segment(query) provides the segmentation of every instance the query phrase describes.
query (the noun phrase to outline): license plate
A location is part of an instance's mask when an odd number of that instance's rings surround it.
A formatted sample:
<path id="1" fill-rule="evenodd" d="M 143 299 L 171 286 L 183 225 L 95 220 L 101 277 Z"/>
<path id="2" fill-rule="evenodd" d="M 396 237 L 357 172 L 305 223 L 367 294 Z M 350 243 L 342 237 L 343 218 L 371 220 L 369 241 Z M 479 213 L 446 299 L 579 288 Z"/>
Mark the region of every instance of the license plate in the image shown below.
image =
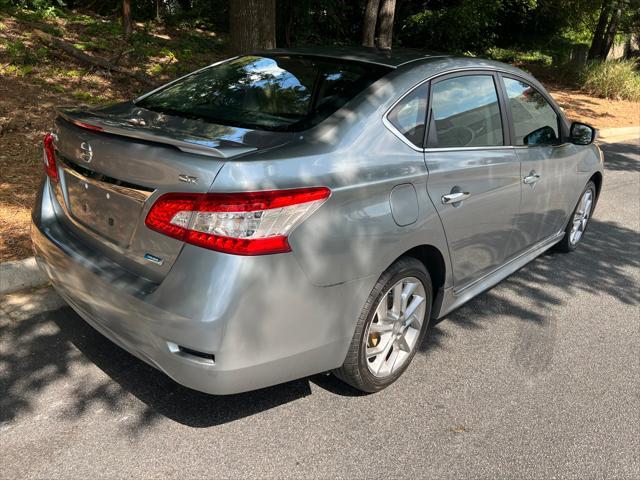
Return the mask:
<path id="1" fill-rule="evenodd" d="M 65 181 L 68 199 L 68 206 L 72 216 L 83 225 L 118 245 L 125 247 L 129 245 L 143 206 L 143 202 L 106 186 L 102 187 L 95 181 L 84 178 L 75 172 L 65 168 Z"/>

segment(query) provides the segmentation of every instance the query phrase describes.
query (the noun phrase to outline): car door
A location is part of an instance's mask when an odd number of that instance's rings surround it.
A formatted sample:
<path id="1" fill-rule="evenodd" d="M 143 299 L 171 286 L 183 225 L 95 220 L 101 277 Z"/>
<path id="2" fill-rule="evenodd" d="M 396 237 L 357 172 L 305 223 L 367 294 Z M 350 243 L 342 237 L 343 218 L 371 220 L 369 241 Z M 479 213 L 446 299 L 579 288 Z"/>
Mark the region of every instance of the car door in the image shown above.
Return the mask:
<path id="1" fill-rule="evenodd" d="M 499 267 L 512 252 L 508 250 L 512 233 L 519 213 L 521 189 L 519 160 L 509 142 L 502 98 L 499 94 L 497 74 L 485 71 L 446 75 L 432 81 L 430 91 L 428 129 L 425 160 L 429 172 L 428 192 L 443 224 L 449 248 L 456 290 L 474 282 Z"/>
<path id="2" fill-rule="evenodd" d="M 568 205 L 574 203 L 573 197 L 576 189 L 576 150 L 574 145 L 562 142 L 561 117 L 544 94 L 523 79 L 508 75 L 500 75 L 503 84 L 511 133 L 511 139 L 521 163 L 522 191 L 521 206 L 516 228 L 509 249 L 516 255 L 522 251 L 562 230 L 565 225 Z"/>

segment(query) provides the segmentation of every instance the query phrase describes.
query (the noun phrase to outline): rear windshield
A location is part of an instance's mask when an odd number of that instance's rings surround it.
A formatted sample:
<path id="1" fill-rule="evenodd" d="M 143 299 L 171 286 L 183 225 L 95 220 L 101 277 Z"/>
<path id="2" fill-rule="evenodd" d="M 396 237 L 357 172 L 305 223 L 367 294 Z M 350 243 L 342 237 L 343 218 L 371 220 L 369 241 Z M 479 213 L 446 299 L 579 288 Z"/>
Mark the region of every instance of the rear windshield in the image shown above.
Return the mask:
<path id="1" fill-rule="evenodd" d="M 164 114 L 198 119 L 221 124 L 255 129 L 281 131 L 297 131 L 309 128 L 319 123 L 340 108 L 360 92 L 390 71 L 388 67 L 321 57 L 279 56 L 245 56 L 208 68 L 189 76 L 138 102 L 138 106 Z"/>

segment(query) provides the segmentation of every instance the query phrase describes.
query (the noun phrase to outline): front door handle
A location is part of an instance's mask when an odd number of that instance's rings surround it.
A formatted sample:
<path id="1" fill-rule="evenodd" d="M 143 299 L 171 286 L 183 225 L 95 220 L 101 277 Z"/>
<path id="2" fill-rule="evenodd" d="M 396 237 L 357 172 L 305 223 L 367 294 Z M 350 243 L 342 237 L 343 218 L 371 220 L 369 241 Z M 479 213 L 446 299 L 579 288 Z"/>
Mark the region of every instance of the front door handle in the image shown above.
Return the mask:
<path id="1" fill-rule="evenodd" d="M 523 182 L 526 184 L 534 184 L 540 180 L 541 177 L 542 176 L 534 171 L 531 171 L 528 175 L 523 178 Z"/>
<path id="2" fill-rule="evenodd" d="M 456 192 L 441 196 L 441 200 L 443 204 L 453 204 L 458 203 L 470 197 L 470 192 Z"/>

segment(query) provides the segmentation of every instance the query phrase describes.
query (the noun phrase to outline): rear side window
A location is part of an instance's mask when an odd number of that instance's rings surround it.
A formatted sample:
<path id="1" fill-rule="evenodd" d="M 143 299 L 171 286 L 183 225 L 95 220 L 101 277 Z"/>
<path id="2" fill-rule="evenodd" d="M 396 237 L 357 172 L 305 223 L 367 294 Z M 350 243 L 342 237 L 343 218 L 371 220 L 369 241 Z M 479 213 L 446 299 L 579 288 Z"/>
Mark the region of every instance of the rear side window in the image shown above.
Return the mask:
<path id="1" fill-rule="evenodd" d="M 374 82 L 390 71 L 387 67 L 329 58 L 306 56 L 254 56 L 245 56 L 211 67 L 189 76 L 138 102 L 138 106 L 154 111 L 170 115 L 203 120 L 218 124 L 273 131 L 297 131 L 309 128 L 321 122 Z"/>
<path id="2" fill-rule="evenodd" d="M 470 75 L 442 80 L 432 86 L 431 103 L 432 121 L 430 127 L 428 146 L 441 148 L 462 147 L 486 147 L 503 145 L 503 138 L 502 123 L 497 94 L 493 77 L 489 75 Z"/>
<path id="3" fill-rule="evenodd" d="M 504 78 L 504 83 L 506 88 L 509 106 L 512 115 L 515 137 L 513 142 L 517 145 L 547 145 L 556 143 L 559 137 L 558 116 L 553 108 L 539 92 L 527 83 L 510 78 Z"/>
<path id="4" fill-rule="evenodd" d="M 425 133 L 426 111 L 426 107 L 428 95 L 428 86 L 424 84 L 418 87 L 402 99 L 389 113 L 387 117 L 393 126 L 414 145 L 422 148 Z"/>

